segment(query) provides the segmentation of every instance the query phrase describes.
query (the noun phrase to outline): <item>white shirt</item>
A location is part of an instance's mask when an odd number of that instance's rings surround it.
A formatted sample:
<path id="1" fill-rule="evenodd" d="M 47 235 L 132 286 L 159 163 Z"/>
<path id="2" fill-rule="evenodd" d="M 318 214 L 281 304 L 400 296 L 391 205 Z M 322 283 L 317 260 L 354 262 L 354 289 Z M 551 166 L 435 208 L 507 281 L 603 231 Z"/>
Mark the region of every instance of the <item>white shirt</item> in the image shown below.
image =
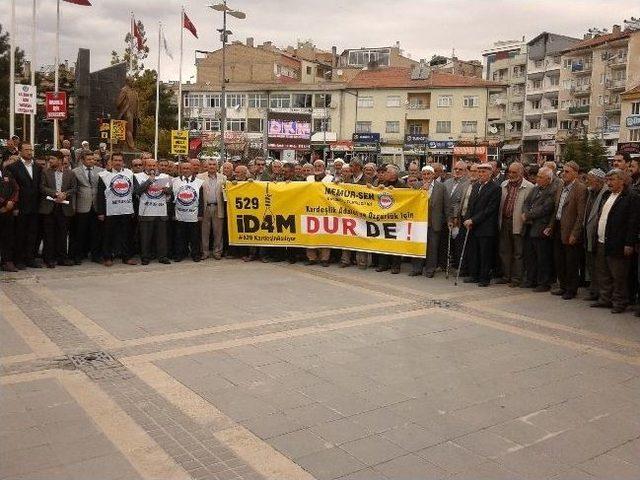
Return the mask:
<path id="1" fill-rule="evenodd" d="M 567 199 L 570 192 L 573 187 L 575 180 L 563 188 L 561 194 L 559 201 L 558 209 L 556 215 L 556 220 L 561 220 L 561 217 L 563 209 Z"/>
<path id="2" fill-rule="evenodd" d="M 599 243 L 605 243 L 605 239 L 606 227 L 610 211 L 615 201 L 618 197 L 620 193 L 614 193 L 612 192 L 607 199 L 602 208 L 600 216 L 598 223 L 597 232 L 597 238 Z"/>
<path id="3" fill-rule="evenodd" d="M 55 170 L 57 171 L 54 171 L 55 184 L 56 188 L 56 192 L 61 192 L 62 190 L 62 186 L 63 172 L 61 171 Z"/>
<path id="4" fill-rule="evenodd" d="M 30 177 L 33 179 L 33 160 L 29 162 L 28 163 L 25 159 L 21 158 L 21 160 L 27 171 Z"/>
<path id="5" fill-rule="evenodd" d="M 209 198 L 207 198 L 207 204 L 217 204 L 218 190 L 218 186 L 217 175 L 213 173 L 213 176 L 209 175 L 207 177 L 209 188 Z"/>

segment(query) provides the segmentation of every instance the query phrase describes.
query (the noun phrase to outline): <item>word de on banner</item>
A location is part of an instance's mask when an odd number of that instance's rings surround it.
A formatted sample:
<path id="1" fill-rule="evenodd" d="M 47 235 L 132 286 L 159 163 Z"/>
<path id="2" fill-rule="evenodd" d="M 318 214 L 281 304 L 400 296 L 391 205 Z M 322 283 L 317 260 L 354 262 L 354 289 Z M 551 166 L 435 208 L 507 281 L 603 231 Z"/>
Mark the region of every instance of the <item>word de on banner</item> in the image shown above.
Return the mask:
<path id="1" fill-rule="evenodd" d="M 126 138 L 126 126 L 127 122 L 124 120 L 110 120 L 110 137 L 112 142 L 124 141 Z"/>
<path id="2" fill-rule="evenodd" d="M 21 114 L 36 115 L 36 99 L 37 101 L 36 87 L 31 85 L 15 84 L 15 114 Z"/>
<path id="3" fill-rule="evenodd" d="M 187 155 L 189 148 L 189 134 L 188 130 L 171 130 L 171 154 L 176 155 Z"/>
<path id="4" fill-rule="evenodd" d="M 62 120 L 67 119 L 67 99 L 66 92 L 45 92 L 45 103 L 46 119 L 51 120 L 55 119 Z"/>
<path id="5" fill-rule="evenodd" d="M 261 182 L 227 183 L 228 209 L 227 215 L 230 244 L 240 245 L 321 248 L 342 248 L 351 250 L 417 257 L 422 257 L 426 254 L 428 198 L 425 190 L 397 189 L 382 189 L 352 184 Z"/>

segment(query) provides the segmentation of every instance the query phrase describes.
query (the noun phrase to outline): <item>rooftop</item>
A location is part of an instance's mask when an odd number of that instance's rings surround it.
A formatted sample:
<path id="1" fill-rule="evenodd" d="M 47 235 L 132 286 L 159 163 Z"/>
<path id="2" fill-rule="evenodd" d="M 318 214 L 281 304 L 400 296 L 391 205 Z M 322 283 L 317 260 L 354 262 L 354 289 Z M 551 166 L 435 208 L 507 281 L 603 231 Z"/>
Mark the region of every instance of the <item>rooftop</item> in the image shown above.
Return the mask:
<path id="1" fill-rule="evenodd" d="M 484 80 L 476 77 L 465 76 L 433 70 L 427 78 L 411 80 L 411 68 L 395 67 L 390 67 L 372 70 L 363 70 L 356 75 L 348 85 L 351 88 L 440 88 L 467 87 L 502 87 L 507 85 L 496 82 Z"/>
<path id="2" fill-rule="evenodd" d="M 605 44 L 611 42 L 625 38 L 628 38 L 633 32 L 629 30 L 624 31 L 616 32 L 596 36 L 596 37 L 585 39 L 573 45 L 568 49 L 564 52 L 569 52 L 582 49 L 591 48 Z"/>

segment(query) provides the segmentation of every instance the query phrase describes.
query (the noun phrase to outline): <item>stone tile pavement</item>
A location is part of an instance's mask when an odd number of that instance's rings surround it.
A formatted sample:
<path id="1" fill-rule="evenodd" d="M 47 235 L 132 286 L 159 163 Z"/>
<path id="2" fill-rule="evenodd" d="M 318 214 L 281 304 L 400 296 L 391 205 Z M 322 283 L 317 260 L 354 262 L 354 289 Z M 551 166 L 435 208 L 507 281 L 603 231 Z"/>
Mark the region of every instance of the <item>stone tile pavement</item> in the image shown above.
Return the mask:
<path id="1" fill-rule="evenodd" d="M 543 479 L 640 478 L 640 323 L 630 315 L 614 316 L 587 308 L 584 303 L 496 286 L 482 291 L 467 285 L 455 287 L 443 278 L 418 279 L 358 270 L 210 260 L 197 265 L 102 268 L 94 265 L 2 276 L 0 283 L 0 479 L 72 478 L 319 479 Z"/>

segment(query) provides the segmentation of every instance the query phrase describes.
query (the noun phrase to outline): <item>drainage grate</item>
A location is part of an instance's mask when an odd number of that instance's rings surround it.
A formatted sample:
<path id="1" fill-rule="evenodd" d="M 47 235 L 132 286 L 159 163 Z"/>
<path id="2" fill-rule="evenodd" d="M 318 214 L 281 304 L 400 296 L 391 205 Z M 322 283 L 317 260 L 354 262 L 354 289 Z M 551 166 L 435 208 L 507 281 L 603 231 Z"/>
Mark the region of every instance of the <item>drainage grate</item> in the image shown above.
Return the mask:
<path id="1" fill-rule="evenodd" d="M 116 377 L 119 378 L 130 378 L 130 375 L 125 367 L 111 355 L 105 352 L 98 351 L 69 356 L 70 359 L 77 368 L 85 373 L 92 379 L 100 379 Z"/>

